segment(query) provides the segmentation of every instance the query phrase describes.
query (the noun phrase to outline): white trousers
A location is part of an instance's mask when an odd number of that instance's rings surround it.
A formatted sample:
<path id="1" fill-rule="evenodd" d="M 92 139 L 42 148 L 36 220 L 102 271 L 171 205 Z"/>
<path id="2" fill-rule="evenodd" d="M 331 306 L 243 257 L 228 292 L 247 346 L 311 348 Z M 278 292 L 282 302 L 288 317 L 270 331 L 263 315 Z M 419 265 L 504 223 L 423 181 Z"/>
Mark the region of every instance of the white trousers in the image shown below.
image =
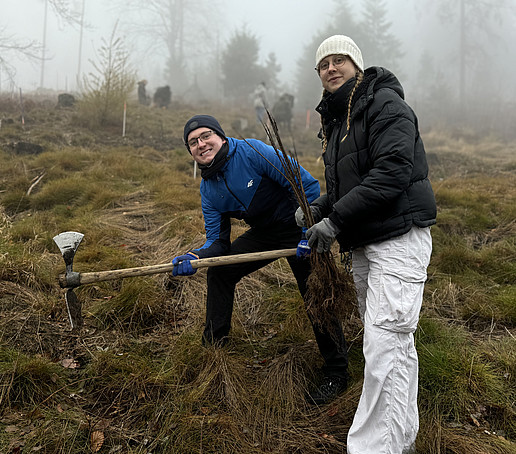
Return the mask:
<path id="1" fill-rule="evenodd" d="M 357 249 L 353 251 L 353 274 L 357 292 L 360 316 L 364 325 L 363 350 L 365 361 L 363 389 L 355 416 L 347 438 L 347 454 L 405 454 L 414 452 L 416 436 L 419 428 L 419 417 L 417 405 L 418 379 L 418 360 L 413 334 L 417 327 L 423 296 L 424 285 L 432 248 L 430 228 L 413 227 L 407 234 Z"/>

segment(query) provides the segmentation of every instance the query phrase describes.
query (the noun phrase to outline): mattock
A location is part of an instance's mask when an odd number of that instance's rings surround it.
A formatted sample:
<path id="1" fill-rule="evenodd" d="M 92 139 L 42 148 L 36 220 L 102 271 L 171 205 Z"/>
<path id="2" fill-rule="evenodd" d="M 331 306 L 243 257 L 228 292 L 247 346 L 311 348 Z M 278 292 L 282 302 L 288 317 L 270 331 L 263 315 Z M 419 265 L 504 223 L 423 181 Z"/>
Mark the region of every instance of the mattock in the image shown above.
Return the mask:
<path id="1" fill-rule="evenodd" d="M 171 262 L 169 263 L 138 267 L 94 272 L 81 273 L 73 271 L 73 260 L 76 252 L 84 236 L 81 232 L 68 231 L 56 235 L 53 239 L 61 251 L 66 267 L 66 273 L 59 275 L 58 280 L 60 287 L 66 289 L 65 298 L 69 320 L 73 330 L 79 330 L 83 324 L 81 304 L 73 290 L 80 285 L 97 282 L 169 272 L 173 272 L 174 266 Z M 214 257 L 192 260 L 191 264 L 193 268 L 199 268 L 235 264 L 256 261 L 274 259 L 296 255 L 296 248 L 285 249 Z"/>

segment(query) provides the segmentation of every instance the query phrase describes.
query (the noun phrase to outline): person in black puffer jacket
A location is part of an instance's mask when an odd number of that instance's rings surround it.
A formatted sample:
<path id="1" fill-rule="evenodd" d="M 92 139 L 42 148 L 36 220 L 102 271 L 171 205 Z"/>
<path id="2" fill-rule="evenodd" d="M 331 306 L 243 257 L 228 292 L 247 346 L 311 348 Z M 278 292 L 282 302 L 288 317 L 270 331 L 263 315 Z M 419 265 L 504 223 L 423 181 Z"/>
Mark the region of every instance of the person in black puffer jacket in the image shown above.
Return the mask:
<path id="1" fill-rule="evenodd" d="M 403 88 L 394 74 L 383 67 L 364 67 L 361 51 L 352 39 L 343 35 L 334 35 L 321 43 L 316 54 L 316 68 L 324 89 L 322 99 L 316 109 L 321 116 L 321 132 L 327 192 L 311 203 L 315 223 L 306 233 L 309 245 L 319 253 L 330 250 L 333 241 L 337 239 L 341 252 L 352 252 L 353 275 L 357 291 L 359 311 L 364 325 L 363 346 L 365 365 L 362 395 L 347 440 L 347 452 L 351 454 L 397 454 L 414 452 L 419 423 L 417 404 L 418 360 L 413 334 L 417 327 L 432 246 L 430 227 L 436 220 L 435 198 L 428 176 L 428 166 L 416 116 L 404 99 Z M 305 226 L 304 214 L 299 208 L 295 213 L 298 225 Z"/>

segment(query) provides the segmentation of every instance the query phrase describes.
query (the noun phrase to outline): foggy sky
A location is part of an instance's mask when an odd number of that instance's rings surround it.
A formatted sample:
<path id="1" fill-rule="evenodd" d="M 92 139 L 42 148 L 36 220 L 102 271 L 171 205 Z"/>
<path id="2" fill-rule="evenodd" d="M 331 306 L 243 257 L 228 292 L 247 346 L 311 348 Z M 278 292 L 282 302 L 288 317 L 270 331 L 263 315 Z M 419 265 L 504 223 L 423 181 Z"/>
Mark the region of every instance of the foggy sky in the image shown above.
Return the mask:
<path id="1" fill-rule="evenodd" d="M 282 68 L 279 78 L 282 83 L 289 85 L 294 83 L 298 60 L 303 49 L 315 33 L 327 24 L 338 2 L 334 0 L 214 0 L 220 7 L 218 16 L 214 16 L 209 26 L 217 30 L 222 48 L 226 45 L 232 34 L 244 26 L 259 39 L 261 65 L 269 54 L 274 51 Z M 417 68 L 420 63 L 419 59 L 425 50 L 436 58 L 435 65 L 439 66 L 446 78 L 455 79 L 457 56 L 455 52 L 458 32 L 453 24 L 441 24 L 435 14 L 427 9 L 423 0 L 389 0 L 385 3 L 389 8 L 389 19 L 392 23 L 391 30 L 403 45 L 404 57 L 404 84 L 417 84 Z M 79 29 L 66 24 L 56 18 L 49 7 L 47 34 L 44 87 L 60 91 L 75 89 L 78 69 Z M 512 81 L 512 70 L 516 63 L 515 52 L 511 44 L 516 38 L 515 17 L 498 31 L 502 36 L 501 44 L 483 36 L 478 36 L 480 47 L 475 65 L 482 65 L 482 51 L 489 57 L 489 84 L 498 89 L 499 96 L 515 98 L 515 85 Z M 2 0 L 0 15 L 0 31 L 3 35 L 13 36 L 20 40 L 27 39 L 42 41 L 44 0 Z M 118 19 L 112 2 L 104 0 L 85 0 L 85 21 L 92 26 L 84 30 L 82 49 L 81 70 L 82 76 L 93 70 L 88 59 L 95 59 L 95 51 L 101 47 L 101 38 L 108 40 Z M 16 86 L 28 91 L 38 88 L 40 83 L 41 63 L 28 64 L 25 60 L 11 61 L 17 69 Z M 146 74 L 138 75 L 148 79 L 150 85 L 155 87 L 166 83 L 163 77 L 163 64 L 152 59 L 152 55 L 144 55 L 139 67 L 135 67 L 139 73 L 142 67 Z M 360 0 L 350 0 L 355 18 L 359 16 L 364 2 Z M 0 74 L 1 88 L 4 92 L 9 88 L 4 74 Z M 80 11 L 83 0 L 72 0 L 75 10 Z M 364 54 L 365 66 L 370 64 Z M 120 25 L 121 37 L 125 30 Z M 434 21 L 434 25 L 429 25 L 429 21 Z"/>
<path id="2" fill-rule="evenodd" d="M 226 43 L 233 33 L 244 26 L 259 39 L 260 47 L 260 56 L 263 63 L 269 53 L 274 52 L 282 68 L 279 78 L 285 84 L 293 83 L 296 69 L 296 61 L 303 49 L 317 30 L 322 28 L 330 19 L 335 4 L 334 0 L 262 0 L 258 2 L 239 0 L 218 0 L 221 7 L 221 19 L 213 24 L 214 28 L 219 26 L 222 46 Z M 79 27 L 65 24 L 55 16 L 49 6 L 47 27 L 46 60 L 44 66 L 44 87 L 56 90 L 73 90 L 79 66 Z M 44 0 L 3 0 L 0 18 L 0 27 L 6 28 L 4 33 L 21 40 L 30 39 L 42 42 L 43 34 Z M 83 74 L 92 70 L 89 60 L 95 58 L 95 52 L 101 45 L 101 38 L 109 39 L 117 20 L 116 14 L 105 0 L 85 0 L 85 22 L 92 26 L 84 30 L 83 35 L 80 69 Z M 33 90 L 39 87 L 42 66 L 39 62 L 31 64 L 18 60 L 13 63 L 17 69 L 16 84 L 26 90 Z M 394 18 L 400 21 L 404 18 L 400 15 L 402 0 L 390 0 Z M 155 67 L 154 75 L 146 76 L 154 86 L 164 83 L 159 75 L 163 68 Z M 75 0 L 72 4 L 76 12 L 80 12 L 82 5 L 81 0 Z M 5 79 L 1 89 L 7 90 Z M 158 66 L 153 62 L 150 66 Z"/>

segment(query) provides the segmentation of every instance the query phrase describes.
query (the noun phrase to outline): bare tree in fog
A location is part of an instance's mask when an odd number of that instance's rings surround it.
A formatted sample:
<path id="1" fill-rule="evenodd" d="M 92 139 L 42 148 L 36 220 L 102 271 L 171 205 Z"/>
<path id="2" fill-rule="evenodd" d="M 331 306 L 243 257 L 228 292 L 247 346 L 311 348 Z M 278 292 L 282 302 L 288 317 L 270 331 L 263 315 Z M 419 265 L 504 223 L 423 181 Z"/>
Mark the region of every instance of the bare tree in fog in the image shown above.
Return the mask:
<path id="1" fill-rule="evenodd" d="M 504 19 L 510 16 L 515 17 L 510 0 L 427 0 L 422 6 L 425 10 L 425 14 L 433 10 L 443 24 L 450 27 L 457 26 L 458 34 L 455 44 L 449 39 L 446 44 L 455 50 L 453 60 L 457 61 L 458 85 L 458 101 L 460 110 L 463 111 L 467 100 L 472 78 L 475 76 L 475 71 L 485 71 L 486 66 L 490 66 L 491 49 L 502 43 L 503 39 L 497 32 Z M 482 64 L 478 65 L 481 58 Z"/>
<path id="2" fill-rule="evenodd" d="M 2 89 L 2 80 L 8 80 L 12 86 L 14 83 L 14 78 L 16 71 L 13 61 L 19 58 L 23 58 L 35 63 L 40 60 L 41 45 L 37 41 L 31 40 L 21 40 L 14 35 L 8 33 L 6 27 L 2 27 L 0 30 L 0 92 Z"/>
<path id="3" fill-rule="evenodd" d="M 46 56 L 46 46 L 47 28 L 48 10 L 49 4 L 55 15 L 66 23 L 71 24 L 78 24 L 80 20 L 79 15 L 72 10 L 67 0 L 44 0 L 43 32 L 43 36 L 41 50 L 41 62 L 40 83 L 40 87 L 44 87 L 44 72 Z"/>
<path id="4" fill-rule="evenodd" d="M 216 37 L 217 29 L 213 25 L 218 23 L 217 18 L 217 2 L 205 0 L 147 0 L 143 2 L 139 0 L 124 0 L 118 2 L 117 8 L 131 36 L 138 41 L 137 46 L 145 46 L 144 55 L 153 55 L 155 61 L 160 55 L 164 62 L 164 72 L 165 82 L 175 91 L 188 86 L 188 68 L 192 62 L 200 58 L 204 58 L 205 62 L 210 58 L 216 46 Z"/>
<path id="5" fill-rule="evenodd" d="M 42 44 L 35 40 L 31 40 L 21 41 L 7 32 L 5 27 L 0 30 L 0 71 L 5 73 L 9 81 L 13 82 L 16 71 L 11 59 L 19 57 L 26 59 L 34 63 L 41 61 L 40 85 L 42 88 L 44 81 L 44 69 L 46 58 L 46 40 L 47 30 L 48 6 L 58 18 L 69 24 L 74 24 L 78 23 L 78 15 L 72 11 L 67 0 L 43 0 L 44 4 L 43 27 L 43 33 Z M 0 85 L 2 78 L 0 74 Z"/>

